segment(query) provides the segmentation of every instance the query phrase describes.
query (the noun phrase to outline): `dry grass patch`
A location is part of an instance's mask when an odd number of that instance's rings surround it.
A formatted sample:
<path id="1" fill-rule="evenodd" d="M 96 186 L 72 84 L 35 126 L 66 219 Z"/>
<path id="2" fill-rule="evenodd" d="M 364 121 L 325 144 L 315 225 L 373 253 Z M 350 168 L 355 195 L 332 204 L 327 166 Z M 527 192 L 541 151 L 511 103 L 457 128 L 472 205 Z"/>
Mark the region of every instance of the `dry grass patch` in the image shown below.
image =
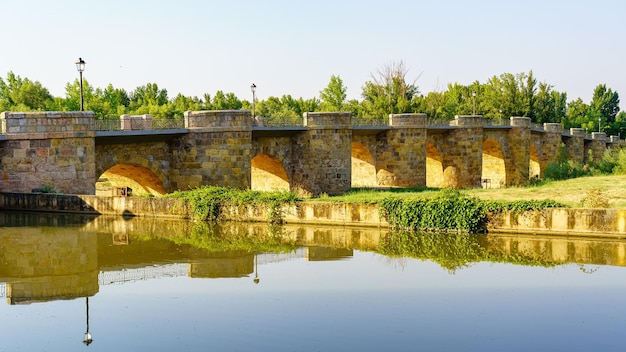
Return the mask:
<path id="1" fill-rule="evenodd" d="M 515 187 L 500 189 L 477 189 L 467 190 L 467 193 L 485 200 L 498 200 L 513 201 L 518 200 L 547 199 L 554 200 L 572 207 L 582 207 L 587 198 L 592 194 L 596 194 L 600 193 L 608 198 L 608 207 L 613 208 L 626 208 L 626 176 L 614 175 L 609 176 L 596 176 L 584 177 L 560 181 L 551 181 L 538 186 L 520 187 Z"/>

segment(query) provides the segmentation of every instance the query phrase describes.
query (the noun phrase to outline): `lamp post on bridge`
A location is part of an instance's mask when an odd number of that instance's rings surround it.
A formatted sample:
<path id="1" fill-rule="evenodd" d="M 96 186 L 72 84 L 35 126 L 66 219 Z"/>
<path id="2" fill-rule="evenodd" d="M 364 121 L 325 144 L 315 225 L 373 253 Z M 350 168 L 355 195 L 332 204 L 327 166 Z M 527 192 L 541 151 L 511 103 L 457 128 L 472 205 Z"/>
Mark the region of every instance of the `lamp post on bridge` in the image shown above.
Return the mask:
<path id="1" fill-rule="evenodd" d="M 83 85 L 83 79 L 82 74 L 85 68 L 85 61 L 81 58 L 80 58 L 75 62 L 76 66 L 79 73 L 80 94 L 80 111 L 84 111 L 84 104 Z"/>
<path id="2" fill-rule="evenodd" d="M 475 117 L 476 113 L 476 92 L 474 91 L 472 92 L 473 102 L 473 114 Z"/>
<path id="3" fill-rule="evenodd" d="M 601 117 L 599 117 L 598 120 L 599 125 L 598 126 L 598 132 L 601 132 Z"/>
<path id="4" fill-rule="evenodd" d="M 255 105 L 256 97 L 255 99 L 256 86 L 253 82 L 250 87 L 251 88 L 252 96 L 252 117 L 254 118 L 256 117 L 255 110 Z"/>

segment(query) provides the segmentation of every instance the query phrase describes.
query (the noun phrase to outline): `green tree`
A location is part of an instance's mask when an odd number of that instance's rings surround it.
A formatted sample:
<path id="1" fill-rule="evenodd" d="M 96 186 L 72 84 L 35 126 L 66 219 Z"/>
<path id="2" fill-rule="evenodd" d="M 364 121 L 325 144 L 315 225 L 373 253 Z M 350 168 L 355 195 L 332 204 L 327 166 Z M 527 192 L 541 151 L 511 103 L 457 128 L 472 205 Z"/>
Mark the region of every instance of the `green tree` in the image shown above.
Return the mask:
<path id="1" fill-rule="evenodd" d="M 130 103 L 131 109 L 136 109 L 141 106 L 145 106 L 154 105 L 159 106 L 167 104 L 168 100 L 167 89 L 160 89 L 156 83 L 149 83 L 142 86 L 137 87 L 130 95 Z"/>
<path id="2" fill-rule="evenodd" d="M 66 96 L 65 101 L 64 111 L 79 111 L 80 109 L 81 89 L 79 80 L 75 79 L 72 83 L 67 83 L 65 89 Z M 86 79 L 83 79 L 83 90 L 84 110 L 93 111 L 96 116 L 102 117 L 101 101 L 98 98 L 94 89 Z"/>
<path id="3" fill-rule="evenodd" d="M 581 98 L 579 98 L 568 103 L 567 112 L 567 117 L 563 124 L 565 128 L 585 128 L 589 129 L 590 127 L 587 126 L 589 106 L 583 102 Z M 590 128 L 593 129 L 593 126 Z"/>
<path id="4" fill-rule="evenodd" d="M 22 78 L 12 72 L 8 72 L 6 80 L 0 78 L 0 107 L 2 111 L 9 110 L 23 110 L 27 111 L 34 110 L 46 110 L 48 106 L 52 104 L 53 98 L 49 91 L 37 81 L 33 82 L 27 78 Z"/>
<path id="5" fill-rule="evenodd" d="M 347 96 L 347 89 L 344 85 L 343 82 L 339 76 L 332 75 L 329 83 L 327 87 L 320 92 L 321 106 L 322 111 L 343 111 Z"/>
<path id="6" fill-rule="evenodd" d="M 599 123 L 594 126 L 594 130 L 601 129 L 609 133 L 613 132 L 612 127 L 619 112 L 619 96 L 617 92 L 613 92 L 611 89 L 607 89 L 606 84 L 600 84 L 594 89 L 594 93 L 589 107 L 588 116 L 588 122 Z"/>
<path id="7" fill-rule="evenodd" d="M 407 78 L 408 70 L 403 61 L 399 61 L 384 66 L 378 70 L 376 74 L 371 74 L 371 81 L 367 81 L 362 89 L 363 105 L 365 117 L 382 117 L 389 114 L 400 113 L 415 112 L 412 105 L 413 98 L 419 94 L 418 86 L 416 84 L 417 78 L 411 82 L 407 82 Z"/>

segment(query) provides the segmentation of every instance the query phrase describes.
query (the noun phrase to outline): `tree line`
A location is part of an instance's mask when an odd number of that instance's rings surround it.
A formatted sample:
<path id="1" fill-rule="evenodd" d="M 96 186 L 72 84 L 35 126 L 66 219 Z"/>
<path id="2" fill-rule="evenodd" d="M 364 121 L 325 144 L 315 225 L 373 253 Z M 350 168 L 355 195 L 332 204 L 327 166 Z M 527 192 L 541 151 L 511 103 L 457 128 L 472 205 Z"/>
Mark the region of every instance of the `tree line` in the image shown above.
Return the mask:
<path id="1" fill-rule="evenodd" d="M 385 65 L 370 75 L 370 79 L 362 86 L 361 99 L 347 99 L 346 88 L 340 76 L 332 75 L 327 86 L 321 90 L 319 96 L 306 99 L 284 95 L 280 97 L 271 96 L 255 103 L 255 115 L 267 117 L 299 117 L 305 112 L 328 111 L 350 111 L 355 118 L 367 119 L 384 117 L 396 113 L 426 113 L 430 119 L 453 119 L 455 115 L 480 115 L 492 119 L 502 119 L 511 116 L 527 116 L 535 123 L 560 123 L 566 129 L 573 127 L 605 132 L 609 135 L 619 135 L 626 130 L 626 112 L 619 110 L 619 94 L 601 83 L 595 88 L 591 102 L 587 104 L 579 98 L 568 102 L 566 93 L 557 91 L 550 84 L 537 81 L 532 72 L 515 74 L 507 73 L 492 77 L 483 83 L 476 81 L 468 85 L 452 83 L 442 90 L 422 94 L 417 84 L 418 77 L 410 81 L 405 63 L 401 61 Z M 161 88 L 155 83 L 148 83 L 129 92 L 109 85 L 105 89 L 92 87 L 87 80 L 83 80 L 84 106 L 101 119 L 116 118 L 123 114 L 139 115 L 150 114 L 157 118 L 180 118 L 185 111 L 212 110 L 252 110 L 252 102 L 219 90 L 213 95 L 205 94 L 201 97 L 190 97 L 179 94 L 170 99 L 166 89 Z M 8 72 L 6 78 L 0 77 L 0 111 L 76 111 L 80 109 L 80 83 L 77 79 L 65 86 L 65 97 L 54 97 L 39 82 Z"/>

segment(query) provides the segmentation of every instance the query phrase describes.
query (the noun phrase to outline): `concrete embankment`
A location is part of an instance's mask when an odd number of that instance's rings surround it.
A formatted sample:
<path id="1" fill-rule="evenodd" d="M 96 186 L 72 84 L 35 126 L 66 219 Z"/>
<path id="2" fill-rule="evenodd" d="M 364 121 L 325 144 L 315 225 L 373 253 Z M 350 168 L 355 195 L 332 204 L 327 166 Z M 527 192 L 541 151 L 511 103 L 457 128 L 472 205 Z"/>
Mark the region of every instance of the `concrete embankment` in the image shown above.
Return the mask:
<path id="1" fill-rule="evenodd" d="M 184 219 L 190 219 L 189 205 L 183 200 L 167 198 L 129 197 L 27 193 L 0 193 L 0 210 L 42 211 L 47 212 L 69 212 L 111 215 L 124 215 L 146 217 L 164 217 Z M 495 233 L 514 233 L 568 235 L 615 238 L 626 238 L 626 210 L 618 209 L 589 209 L 555 208 L 515 213 L 507 212 L 489 215 L 488 231 Z M 284 223 L 318 224 L 348 226 L 390 227 L 388 223 L 380 214 L 380 208 L 374 204 L 357 204 L 314 202 L 299 202 L 283 206 L 279 210 L 279 216 Z M 265 222 L 272 216 L 276 217 L 276 209 L 258 206 L 224 208 L 221 216 L 225 220 Z"/>

